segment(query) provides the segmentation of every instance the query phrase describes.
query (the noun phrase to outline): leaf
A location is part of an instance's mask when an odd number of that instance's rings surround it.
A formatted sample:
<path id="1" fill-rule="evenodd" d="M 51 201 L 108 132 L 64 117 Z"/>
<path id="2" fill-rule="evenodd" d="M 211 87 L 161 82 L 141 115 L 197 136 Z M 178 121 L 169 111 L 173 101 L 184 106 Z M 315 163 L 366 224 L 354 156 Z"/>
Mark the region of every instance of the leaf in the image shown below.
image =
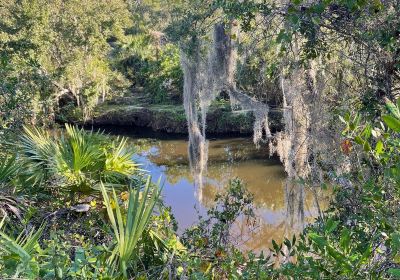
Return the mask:
<path id="1" fill-rule="evenodd" d="M 313 232 L 312 231 L 309 235 L 310 239 L 316 243 L 318 247 L 322 249 L 323 248 L 327 245 L 327 242 L 325 238 Z"/>
<path id="2" fill-rule="evenodd" d="M 85 260 L 85 253 L 83 248 L 78 247 L 75 252 L 75 262 L 78 263 L 83 263 Z"/>
<path id="3" fill-rule="evenodd" d="M 331 217 L 326 223 L 325 228 L 325 232 L 328 234 L 332 232 L 336 229 L 339 224 L 339 221 L 334 221 Z"/>
<path id="4" fill-rule="evenodd" d="M 388 271 L 388 273 L 395 277 L 400 278 L 400 269 L 398 269 L 390 268 Z"/>
<path id="5" fill-rule="evenodd" d="M 369 244 L 365 251 L 363 253 L 359 261 L 360 264 L 362 264 L 366 262 L 369 258 L 372 252 L 372 246 L 373 245 Z"/>
<path id="6" fill-rule="evenodd" d="M 395 118 L 400 119 L 400 111 L 398 107 L 392 102 L 388 99 L 386 97 L 385 102 L 386 106 L 388 110 Z"/>
<path id="7" fill-rule="evenodd" d="M 290 41 L 290 37 L 289 36 L 284 29 L 281 29 L 278 35 L 276 41 L 278 42 L 276 43 L 280 43 L 289 42 Z"/>
<path id="8" fill-rule="evenodd" d="M 57 267 L 56 270 L 56 274 L 58 279 L 62 279 L 63 275 L 63 271 L 61 267 Z"/>
<path id="9" fill-rule="evenodd" d="M 34 230 L 30 231 L 27 235 L 23 232 L 15 239 L 7 235 L 7 234 L 0 230 L 0 252 L 7 254 L 9 256 L 18 256 L 23 264 L 26 265 L 29 263 L 32 258 L 31 254 L 38 245 L 38 241 L 42 234 L 44 228 L 43 224 L 38 230 Z M 4 219 L 0 223 L 0 229 L 3 224 Z"/>
<path id="10" fill-rule="evenodd" d="M 359 136 L 356 136 L 354 139 L 354 140 L 357 144 L 362 145 L 364 144 L 364 140 Z"/>
<path id="11" fill-rule="evenodd" d="M 11 181 L 12 177 L 17 173 L 18 169 L 18 167 L 16 163 L 16 157 L 14 156 L 15 157 L 5 158 L 1 158 L 0 161 L 0 183 L 4 183 L 10 181 Z"/>
<path id="12" fill-rule="evenodd" d="M 112 197 L 116 207 L 112 207 L 110 198 L 104 185 L 101 182 L 100 187 L 103 196 L 104 204 L 106 207 L 109 219 L 117 242 L 113 250 L 112 256 L 106 261 L 113 267 L 119 265 L 120 271 L 126 279 L 128 275 L 127 269 L 130 261 L 131 262 L 137 257 L 135 253 L 136 251 L 138 242 L 144 233 L 148 225 L 153 212 L 154 207 L 160 195 L 161 190 L 159 181 L 156 186 L 152 184 L 150 176 L 149 176 L 142 192 L 142 193 L 137 189 L 131 189 L 130 192 L 128 202 L 128 207 L 126 217 L 123 217 L 118 201 L 118 198 L 114 189 L 112 189 Z"/>
<path id="13" fill-rule="evenodd" d="M 272 239 L 272 244 L 275 251 L 275 252 L 279 252 L 281 248 L 279 246 L 274 239 L 273 241 Z"/>
<path id="14" fill-rule="evenodd" d="M 397 232 L 393 232 L 390 237 L 391 237 L 391 248 L 393 252 L 394 253 L 398 253 L 400 249 L 400 233 L 396 231 Z"/>
<path id="15" fill-rule="evenodd" d="M 379 140 L 376 145 L 375 147 L 375 151 L 376 155 L 378 155 L 382 154 L 384 149 L 384 145 L 382 141 L 380 140 Z"/>
<path id="16" fill-rule="evenodd" d="M 343 117 L 339 115 L 339 119 L 342 123 L 347 124 L 347 122 Z"/>
<path id="17" fill-rule="evenodd" d="M 0 231 L 4 225 L 4 224 L 6 217 L 5 215 L 2 220 L 0 222 Z"/>
<path id="18" fill-rule="evenodd" d="M 341 231 L 340 244 L 342 249 L 346 251 L 348 250 L 350 243 L 350 231 L 346 228 L 345 228 Z"/>
<path id="19" fill-rule="evenodd" d="M 365 152 L 367 152 L 371 151 L 371 147 L 369 143 L 366 141 L 365 140 L 363 147 Z"/>
<path id="20" fill-rule="evenodd" d="M 290 22 L 295 26 L 297 26 L 299 24 L 300 20 L 298 16 L 294 14 L 292 15 L 290 15 L 289 18 Z"/>
<path id="21" fill-rule="evenodd" d="M 6 204 L 10 211 L 20 220 L 22 220 L 21 212 L 20 209 L 19 209 L 16 207 L 10 204 Z"/>
<path id="22" fill-rule="evenodd" d="M 318 17 L 313 17 L 311 18 L 312 22 L 316 25 L 319 25 L 321 23 L 321 19 Z"/>
<path id="23" fill-rule="evenodd" d="M 97 258 L 93 257 L 88 259 L 88 263 L 91 263 L 92 264 L 97 262 Z"/>
<path id="24" fill-rule="evenodd" d="M 348 112 L 347 111 L 344 115 L 344 120 L 345 118 L 346 123 L 349 122 L 350 122 L 351 116 L 352 115 Z"/>
<path id="25" fill-rule="evenodd" d="M 392 116 L 388 115 L 383 115 L 382 118 L 386 125 L 390 128 L 396 132 L 400 132 L 400 120 L 399 120 Z"/>
<path id="26" fill-rule="evenodd" d="M 291 248 L 291 243 L 290 242 L 286 237 L 283 243 L 287 246 L 290 251 Z"/>
<path id="27" fill-rule="evenodd" d="M 370 125 L 367 125 L 363 130 L 361 134 L 365 140 L 368 140 L 371 136 L 371 131 L 372 129 Z"/>
<path id="28" fill-rule="evenodd" d="M 328 254 L 334 258 L 337 262 L 344 266 L 344 267 L 347 271 L 351 271 L 352 267 L 350 263 L 349 263 L 344 255 L 340 252 L 331 246 L 329 244 L 327 247 Z"/>
<path id="29" fill-rule="evenodd" d="M 80 268 L 84 263 L 86 259 L 85 257 L 85 253 L 83 248 L 79 247 L 77 249 L 76 247 L 74 261 L 72 267 L 72 271 L 76 273 L 77 272 L 81 269 Z"/>

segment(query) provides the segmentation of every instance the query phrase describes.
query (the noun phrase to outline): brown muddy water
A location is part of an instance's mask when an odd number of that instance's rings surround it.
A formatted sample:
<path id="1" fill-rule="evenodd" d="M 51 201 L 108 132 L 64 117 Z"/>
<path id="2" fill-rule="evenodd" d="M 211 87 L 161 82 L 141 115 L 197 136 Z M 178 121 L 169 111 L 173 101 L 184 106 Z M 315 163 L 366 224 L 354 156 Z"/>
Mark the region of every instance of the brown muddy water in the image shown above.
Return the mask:
<path id="1" fill-rule="evenodd" d="M 306 224 L 313 221 L 318 215 L 320 209 L 325 209 L 328 203 L 327 193 L 319 189 L 312 190 L 301 185 L 288 181 L 282 165 L 277 158 L 270 158 L 266 146 L 256 149 L 252 141 L 251 136 L 219 139 L 210 139 L 207 170 L 202 188 L 196 185 L 190 168 L 188 156 L 188 140 L 184 137 L 150 133 L 139 131 L 105 128 L 106 132 L 115 135 L 122 135 L 129 138 L 129 143 L 135 146 L 138 152 L 134 159 L 141 164 L 143 169 L 148 170 L 155 182 L 160 178 L 163 183 L 163 197 L 166 205 L 171 207 L 178 224 L 180 234 L 185 229 L 195 224 L 199 215 L 205 215 L 207 208 L 213 205 L 215 195 L 224 189 L 231 178 L 237 177 L 243 180 L 249 190 L 254 196 L 254 203 L 256 207 L 256 223 L 251 225 L 244 219 L 240 219 L 234 224 L 232 234 L 235 238 L 238 246 L 244 250 L 253 250 L 257 252 L 270 248 L 272 239 L 280 242 L 286 237 L 290 238 L 304 228 Z"/>

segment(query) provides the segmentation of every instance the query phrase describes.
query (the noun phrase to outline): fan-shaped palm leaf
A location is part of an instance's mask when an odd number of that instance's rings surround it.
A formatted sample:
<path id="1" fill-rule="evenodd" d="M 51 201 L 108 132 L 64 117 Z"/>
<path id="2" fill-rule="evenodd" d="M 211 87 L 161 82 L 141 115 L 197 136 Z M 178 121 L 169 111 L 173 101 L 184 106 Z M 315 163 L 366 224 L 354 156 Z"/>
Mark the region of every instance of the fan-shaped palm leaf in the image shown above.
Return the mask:
<path id="1" fill-rule="evenodd" d="M 122 177 L 129 177 L 133 175 L 138 169 L 139 164 L 137 164 L 131 159 L 134 155 L 134 151 L 127 148 L 127 138 L 118 139 L 111 144 L 111 149 L 105 151 L 106 160 L 105 165 L 105 171 L 103 179 L 108 182 L 116 182 Z"/>
<path id="2" fill-rule="evenodd" d="M 66 147 L 65 151 L 69 151 L 69 157 L 65 157 L 64 159 L 67 159 L 68 166 L 71 170 L 76 171 L 93 171 L 103 168 L 103 157 L 101 149 L 101 141 L 99 141 L 99 135 L 97 135 L 92 132 L 87 132 L 82 129 L 78 129 L 77 127 L 71 126 L 67 124 L 66 127 L 67 136 L 68 136 L 67 140 L 63 142 L 62 148 Z"/>
<path id="3" fill-rule="evenodd" d="M 21 203 L 16 199 L 10 196 L 2 195 L 0 195 L 0 217 L 5 217 L 11 214 L 15 216 L 19 219 L 21 220 L 22 219 L 21 214 L 21 210 L 20 210 L 24 205 Z"/>
<path id="4" fill-rule="evenodd" d="M 25 174 L 28 174 L 28 179 L 34 178 L 34 183 L 40 182 L 47 179 L 51 176 L 55 176 L 62 179 L 60 186 L 65 186 L 75 191 L 86 192 L 97 186 L 101 180 L 108 186 L 114 186 L 116 187 L 127 184 L 132 175 L 138 170 L 137 165 L 132 159 L 134 153 L 127 146 L 127 140 L 124 138 L 120 140 L 112 141 L 98 132 L 88 131 L 67 124 L 65 132 L 57 139 L 51 138 L 49 134 L 42 129 L 24 127 L 25 133 L 21 138 L 21 142 L 22 160 L 25 164 L 26 168 Z"/>
<path id="5" fill-rule="evenodd" d="M 85 188 L 90 188 L 92 181 L 99 181 L 100 177 L 99 175 L 104 169 L 105 157 L 102 150 L 98 135 L 91 132 L 87 132 L 82 129 L 68 125 L 66 125 L 66 133 L 58 143 L 58 154 L 56 159 L 57 171 L 58 175 L 66 179 L 67 184 L 74 186 L 82 190 Z"/>
<path id="6" fill-rule="evenodd" d="M 4 159 L 0 159 L 0 184 L 4 184 L 10 182 L 16 174 L 18 170 L 18 167 L 16 163 L 16 158 L 15 156 L 13 157 L 9 157 Z"/>
<path id="7" fill-rule="evenodd" d="M 21 136 L 21 142 L 20 147 L 22 151 L 25 164 L 27 168 L 26 172 L 34 181 L 36 183 L 46 178 L 47 175 L 50 169 L 54 169 L 55 162 L 54 160 L 57 153 L 57 147 L 54 141 L 50 137 L 48 133 L 42 129 L 37 128 L 33 127 L 32 128 L 24 127 L 25 134 Z"/>

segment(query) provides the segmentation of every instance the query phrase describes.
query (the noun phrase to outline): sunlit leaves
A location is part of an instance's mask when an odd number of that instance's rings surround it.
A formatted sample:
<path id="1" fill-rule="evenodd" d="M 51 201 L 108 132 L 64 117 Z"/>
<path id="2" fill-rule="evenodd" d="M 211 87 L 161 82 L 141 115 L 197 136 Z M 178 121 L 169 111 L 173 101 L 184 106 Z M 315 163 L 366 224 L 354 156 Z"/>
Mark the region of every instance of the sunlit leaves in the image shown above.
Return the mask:
<path id="1" fill-rule="evenodd" d="M 35 184 L 44 184 L 51 178 L 61 178 L 63 183 L 60 187 L 65 187 L 71 191 L 86 192 L 97 187 L 101 180 L 106 184 L 111 184 L 115 187 L 123 185 L 128 183 L 132 175 L 138 170 L 138 166 L 132 159 L 133 151 L 127 147 L 127 140 L 123 138 L 108 142 L 102 134 L 87 131 L 78 128 L 74 126 L 66 125 L 65 133 L 60 137 L 51 137 L 48 132 L 35 127 L 31 128 L 25 127 L 25 133 L 21 138 L 20 150 L 23 152 L 21 160 L 25 167 L 22 173 L 28 175 L 28 180 L 32 179 Z"/>
<path id="2" fill-rule="evenodd" d="M 130 190 L 126 216 L 124 215 L 118 202 L 118 198 L 114 189 L 112 193 L 112 198 L 115 202 L 115 208 L 111 206 L 111 201 L 106 189 L 102 183 L 100 187 L 109 219 L 117 242 L 112 254 L 108 261 L 109 265 L 120 270 L 121 274 L 126 278 L 128 278 L 128 270 L 133 261 L 137 261 L 137 254 L 136 256 L 138 242 L 148 225 L 155 205 L 160 195 L 161 189 L 159 185 L 153 186 L 149 177 L 142 193 L 139 190 L 135 189 Z"/>
<path id="3" fill-rule="evenodd" d="M 37 278 L 39 272 L 39 268 L 38 264 L 35 260 L 34 253 L 38 249 L 39 245 L 38 241 L 42 234 L 44 229 L 44 225 L 37 230 L 33 229 L 28 232 L 22 231 L 18 237 L 16 238 L 13 237 L 4 232 L 0 226 L 0 257 L 11 260 L 6 267 L 7 270 L 11 271 L 13 270 L 14 275 L 19 276 L 19 275 L 28 277 L 31 279 Z"/>
<path id="4" fill-rule="evenodd" d="M 388 115 L 383 115 L 382 118 L 386 125 L 390 128 L 397 132 L 400 132 L 400 120 L 392 116 Z"/>
<path id="5" fill-rule="evenodd" d="M 400 106 L 396 106 L 394 103 L 387 99 L 386 98 L 385 103 L 387 108 L 391 115 L 383 115 L 382 118 L 386 125 L 390 128 L 396 132 L 400 132 Z"/>
<path id="6" fill-rule="evenodd" d="M 106 1 L 46 1 L 42 0 L 22 1 L 3 1 L 1 17 L 4 28 L 0 28 L 0 54 L 2 61 L 7 67 L 0 67 L 0 79 L 7 88 L 0 87 L 1 96 L 5 96 L 5 103 L 0 102 L 0 112 L 7 104 L 7 121 L 0 120 L 0 126 L 8 126 L 28 120 L 29 114 L 33 112 L 33 121 L 51 122 L 55 120 L 49 112 L 54 111 L 60 95 L 67 93 L 73 96 L 82 107 L 91 108 L 98 102 L 100 96 L 105 97 L 114 89 L 122 88 L 122 79 L 112 67 L 111 47 L 108 41 L 111 37 L 115 39 L 124 36 L 124 29 L 130 27 L 130 21 L 128 7 L 125 1 L 116 0 Z"/>
<path id="7" fill-rule="evenodd" d="M 331 233 L 336 229 L 340 222 L 335 220 L 331 218 L 326 222 L 325 229 L 326 234 L 330 234 Z"/>
<path id="8" fill-rule="evenodd" d="M 384 145 L 382 141 L 380 140 L 376 143 L 375 150 L 376 155 L 378 155 L 378 156 L 383 153 L 384 149 Z"/>

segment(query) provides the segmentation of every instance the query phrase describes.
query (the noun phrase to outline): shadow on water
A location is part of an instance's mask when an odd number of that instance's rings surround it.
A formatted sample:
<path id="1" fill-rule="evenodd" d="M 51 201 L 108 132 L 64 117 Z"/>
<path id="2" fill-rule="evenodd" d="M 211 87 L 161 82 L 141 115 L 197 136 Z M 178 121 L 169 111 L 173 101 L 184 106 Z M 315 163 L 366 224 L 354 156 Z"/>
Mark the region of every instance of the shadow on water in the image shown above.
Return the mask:
<path id="1" fill-rule="evenodd" d="M 242 249 L 259 251 L 269 248 L 272 240 L 282 241 L 284 237 L 289 237 L 303 229 L 306 224 L 313 221 L 319 214 L 319 207 L 324 208 L 328 205 L 326 195 L 322 190 L 311 190 L 288 180 L 282 166 L 277 158 L 269 157 L 266 146 L 256 150 L 251 138 L 226 138 L 210 140 L 208 144 L 208 154 L 206 170 L 202 170 L 200 181 L 198 174 L 194 174 L 189 161 L 187 136 L 179 135 L 175 136 L 144 131 L 118 130 L 105 128 L 105 132 L 115 135 L 127 136 L 132 144 L 139 150 L 135 160 L 142 164 L 143 168 L 149 171 L 155 182 L 161 176 L 164 183 L 163 194 L 166 204 L 171 206 L 174 215 L 178 222 L 180 232 L 195 223 L 199 214 L 205 215 L 207 208 L 213 205 L 215 195 L 225 188 L 231 178 L 238 177 L 244 181 L 248 189 L 254 196 L 254 202 L 257 208 L 257 226 L 249 228 L 247 221 L 239 219 L 233 227 L 233 234 L 237 236 L 238 244 Z"/>

